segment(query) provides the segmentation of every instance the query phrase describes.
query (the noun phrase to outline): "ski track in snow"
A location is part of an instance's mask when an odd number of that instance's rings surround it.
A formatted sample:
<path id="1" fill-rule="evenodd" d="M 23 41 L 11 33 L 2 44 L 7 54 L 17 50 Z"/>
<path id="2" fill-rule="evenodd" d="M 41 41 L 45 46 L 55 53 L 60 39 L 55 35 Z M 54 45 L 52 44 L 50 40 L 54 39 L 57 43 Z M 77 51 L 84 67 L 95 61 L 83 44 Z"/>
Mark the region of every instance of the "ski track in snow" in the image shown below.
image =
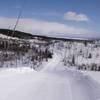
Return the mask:
<path id="1" fill-rule="evenodd" d="M 19 72 L 15 71 L 3 70 L 0 71 L 0 100 L 100 100 L 100 85 L 89 76 L 85 75 L 82 73 L 78 71 L 72 70 L 65 70 L 60 63 L 60 57 L 57 55 L 55 55 L 53 59 L 51 59 L 48 63 L 42 70 L 38 72 L 32 71 L 22 72 L 22 74 L 19 70 Z"/>

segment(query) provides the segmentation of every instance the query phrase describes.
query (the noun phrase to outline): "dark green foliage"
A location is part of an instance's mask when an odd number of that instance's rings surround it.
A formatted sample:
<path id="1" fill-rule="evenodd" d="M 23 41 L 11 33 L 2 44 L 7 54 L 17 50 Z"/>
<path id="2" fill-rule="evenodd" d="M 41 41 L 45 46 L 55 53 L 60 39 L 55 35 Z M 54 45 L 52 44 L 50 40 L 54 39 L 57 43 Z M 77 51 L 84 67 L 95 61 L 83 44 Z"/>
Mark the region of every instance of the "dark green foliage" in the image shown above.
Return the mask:
<path id="1" fill-rule="evenodd" d="M 45 58 L 47 62 L 48 60 L 48 58 L 52 58 L 52 54 L 53 55 L 47 48 L 45 51 L 40 50 L 40 51 L 36 49 L 35 51 L 34 49 L 34 53 L 36 53 L 32 56 L 31 61 L 35 62 L 33 61 L 39 61 L 39 62 L 44 60 Z"/>

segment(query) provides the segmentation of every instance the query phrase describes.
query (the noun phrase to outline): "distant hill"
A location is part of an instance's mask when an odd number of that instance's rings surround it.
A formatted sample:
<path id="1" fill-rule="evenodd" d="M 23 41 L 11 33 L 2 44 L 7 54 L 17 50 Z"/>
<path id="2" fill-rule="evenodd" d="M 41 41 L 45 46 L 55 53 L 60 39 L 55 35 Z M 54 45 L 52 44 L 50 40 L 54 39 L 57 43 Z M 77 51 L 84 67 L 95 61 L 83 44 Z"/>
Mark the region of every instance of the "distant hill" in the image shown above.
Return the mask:
<path id="1" fill-rule="evenodd" d="M 79 41 L 77 42 L 84 41 L 93 41 L 91 40 L 85 39 L 81 39 L 75 38 L 77 39 L 73 38 L 61 38 L 51 37 L 39 35 L 34 35 L 30 33 L 23 32 L 15 30 L 14 35 L 13 33 L 13 30 L 9 29 L 0 29 L 0 34 L 2 34 L 8 36 L 15 37 L 22 39 L 32 39 L 37 38 L 41 40 L 60 40 L 67 41 L 65 40 L 70 41 Z M 13 34 L 13 35 L 13 36 L 11 35 Z"/>
<path id="2" fill-rule="evenodd" d="M 7 35 L 5 36 L 17 37 L 17 38 L 26 39 L 32 39 L 33 37 L 33 35 L 31 34 L 19 31 L 16 30 L 14 33 L 15 34 L 13 34 L 13 30 L 5 29 L 0 29 L 0 34 Z M 12 36 L 12 35 L 12 34 L 14 35 Z"/>

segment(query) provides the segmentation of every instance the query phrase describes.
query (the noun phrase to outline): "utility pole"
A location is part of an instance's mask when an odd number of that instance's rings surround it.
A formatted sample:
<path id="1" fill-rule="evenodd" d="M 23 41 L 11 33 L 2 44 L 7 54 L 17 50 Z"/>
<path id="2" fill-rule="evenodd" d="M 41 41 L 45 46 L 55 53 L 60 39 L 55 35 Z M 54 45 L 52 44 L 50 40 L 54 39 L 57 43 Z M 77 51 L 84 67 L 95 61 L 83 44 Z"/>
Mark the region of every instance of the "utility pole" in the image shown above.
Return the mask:
<path id="1" fill-rule="evenodd" d="M 23 3 L 21 7 L 20 8 L 19 14 L 18 14 L 16 22 L 12 33 L 12 37 L 15 33 L 15 31 L 20 19 L 25 5 L 26 0 L 23 0 Z"/>

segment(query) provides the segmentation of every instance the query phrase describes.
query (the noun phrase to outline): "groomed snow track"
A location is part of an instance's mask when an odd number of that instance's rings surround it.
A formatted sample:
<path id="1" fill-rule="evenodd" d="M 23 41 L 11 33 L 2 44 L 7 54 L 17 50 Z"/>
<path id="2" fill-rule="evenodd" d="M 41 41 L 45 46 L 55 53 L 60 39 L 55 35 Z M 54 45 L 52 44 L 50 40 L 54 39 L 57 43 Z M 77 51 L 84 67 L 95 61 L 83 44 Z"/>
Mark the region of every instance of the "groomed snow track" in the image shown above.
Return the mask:
<path id="1" fill-rule="evenodd" d="M 78 71 L 72 70 L 65 70 L 60 63 L 60 57 L 57 55 L 55 55 L 54 58 L 49 61 L 44 67 L 41 71 L 36 72 L 28 68 L 21 68 L 1 70 L 0 73 L 0 100 L 100 100 L 100 85 L 89 76 L 86 75 Z"/>

